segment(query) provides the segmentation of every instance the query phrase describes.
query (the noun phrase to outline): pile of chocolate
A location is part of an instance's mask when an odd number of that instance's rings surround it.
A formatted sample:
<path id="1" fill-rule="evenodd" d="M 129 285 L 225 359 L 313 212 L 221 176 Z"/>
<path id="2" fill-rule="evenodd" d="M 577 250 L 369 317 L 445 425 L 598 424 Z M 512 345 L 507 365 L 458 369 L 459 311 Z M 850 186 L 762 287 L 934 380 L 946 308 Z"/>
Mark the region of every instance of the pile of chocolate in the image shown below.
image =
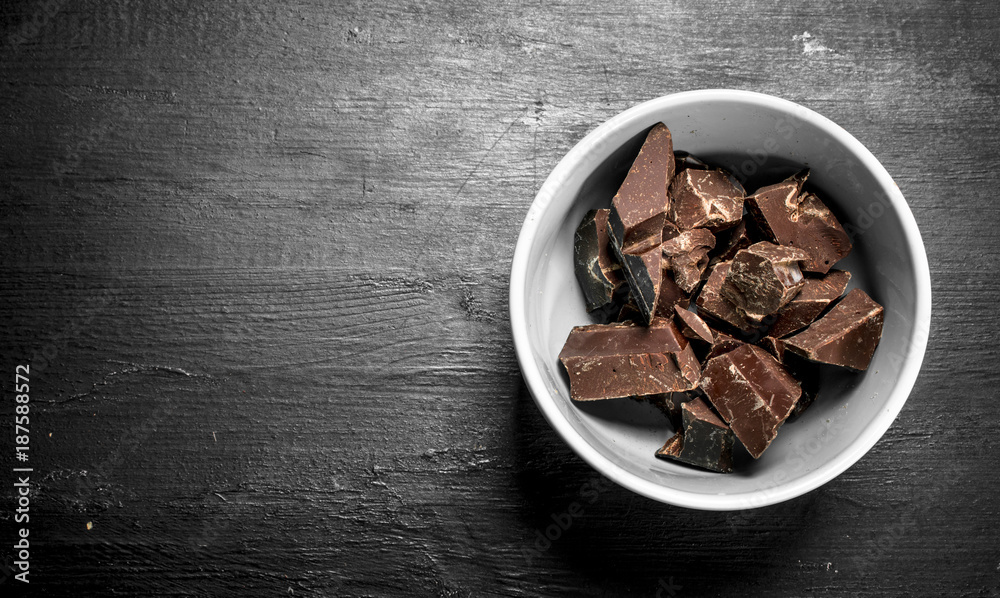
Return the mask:
<path id="1" fill-rule="evenodd" d="M 653 403 L 670 417 L 676 432 L 655 455 L 719 472 L 732 472 L 734 442 L 738 439 L 754 458 L 760 458 L 786 420 L 798 417 L 816 397 L 819 363 L 865 371 L 882 336 L 883 308 L 859 288 L 844 295 L 851 273 L 830 268 L 851 251 L 850 238 L 818 195 L 803 189 L 809 173 L 804 171 L 748 195 L 733 175 L 682 152 L 674 152 L 669 129 L 659 122 L 651 130 L 609 209 L 592 210 L 580 224 L 575 237 L 575 268 L 589 311 L 608 323 L 574 327 L 559 356 L 569 376 L 572 400 L 587 401 L 629 397 Z"/>

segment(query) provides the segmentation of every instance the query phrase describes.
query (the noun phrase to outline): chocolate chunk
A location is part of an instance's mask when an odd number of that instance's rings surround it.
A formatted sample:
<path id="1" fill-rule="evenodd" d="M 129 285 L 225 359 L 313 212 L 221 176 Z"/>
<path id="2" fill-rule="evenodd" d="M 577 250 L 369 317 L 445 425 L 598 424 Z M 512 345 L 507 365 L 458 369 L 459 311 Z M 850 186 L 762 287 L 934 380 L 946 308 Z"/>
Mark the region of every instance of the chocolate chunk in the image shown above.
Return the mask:
<path id="1" fill-rule="evenodd" d="M 608 228 L 613 250 L 622 267 L 632 295 L 647 324 L 652 320 L 658 296 L 662 254 L 657 250 L 662 241 L 663 228 L 669 208 L 668 186 L 673 174 L 675 166 L 670 132 L 664 124 L 658 122 L 649 132 L 640 151 L 624 181 L 613 199 Z"/>
<path id="2" fill-rule="evenodd" d="M 670 220 L 682 230 L 704 227 L 716 231 L 727 229 L 739 223 L 742 218 L 744 195 L 741 189 L 734 185 L 729 175 L 721 170 L 708 170 L 686 169 L 675 175 L 670 185 Z"/>
<path id="3" fill-rule="evenodd" d="M 687 152 L 681 151 L 674 151 L 675 163 L 675 172 L 679 173 L 683 170 L 689 168 L 699 170 L 709 170 L 712 168 L 707 163 Z"/>
<path id="4" fill-rule="evenodd" d="M 819 364 L 809 361 L 790 352 L 786 351 L 783 356 L 783 364 L 788 371 L 799 383 L 802 390 L 802 394 L 793 409 L 792 413 L 789 417 L 789 421 L 796 419 L 816 400 L 820 390 L 820 368 Z"/>
<path id="5" fill-rule="evenodd" d="M 793 298 L 806 282 L 799 268 L 799 262 L 807 258 L 805 252 L 798 248 L 775 245 L 767 242 L 759 242 L 737 253 L 732 262 L 720 291 L 722 296 L 741 309 L 753 320 L 761 320 L 767 316 L 776 312 Z"/>
<path id="6" fill-rule="evenodd" d="M 801 390 L 797 382 L 774 358 L 761 348 L 751 345 L 744 345 L 708 361 L 700 385 L 716 409 L 754 458 L 759 458 L 777 434 L 777 430 L 790 414 L 801 394 Z"/>
<path id="7" fill-rule="evenodd" d="M 645 397 L 635 397 L 636 399 L 650 403 L 666 415 L 675 429 L 679 429 L 681 425 L 681 405 L 698 397 L 693 396 L 690 392 L 672 392 L 652 395 Z"/>
<path id="8" fill-rule="evenodd" d="M 703 361 L 704 362 L 729 352 L 745 344 L 745 343 L 723 332 L 717 330 L 713 330 L 715 342 L 706 356 Z"/>
<path id="9" fill-rule="evenodd" d="M 659 295 L 663 277 L 663 257 L 658 245 L 638 254 L 632 254 L 615 251 L 620 262 L 627 281 L 631 297 L 640 314 L 640 322 L 646 324 L 651 322 L 659 301 Z"/>
<path id="10" fill-rule="evenodd" d="M 700 375 L 700 366 L 688 342 L 669 319 L 656 319 L 648 327 L 631 324 L 599 324 L 575 327 L 571 332 L 559 356 L 569 376 L 572 399 L 580 401 L 636 396 L 644 396 L 691 389 L 697 386 Z"/>
<path id="11" fill-rule="evenodd" d="M 676 321 L 681 334 L 690 340 L 712 347 L 715 343 L 715 335 L 712 330 L 702 318 L 693 312 L 679 306 L 675 306 Z"/>
<path id="12" fill-rule="evenodd" d="M 690 304 L 687 294 L 683 291 L 674 279 L 674 273 L 669 270 L 662 270 L 661 275 L 660 289 L 654 316 L 657 317 L 669 318 L 674 316 L 674 307 L 679 306 L 686 309 Z"/>
<path id="13" fill-rule="evenodd" d="M 803 331 L 786 339 L 785 343 L 788 350 L 813 361 L 863 370 L 867 369 L 882 334 L 884 308 L 859 289 L 853 289 L 828 312 Z"/>
<path id="14" fill-rule="evenodd" d="M 657 452 L 657 456 L 669 457 L 688 464 L 723 473 L 732 472 L 732 449 L 734 440 L 733 431 L 715 414 L 704 400 L 699 398 L 682 405 L 682 429 Z"/>
<path id="15" fill-rule="evenodd" d="M 757 345 L 764 349 L 773 356 L 778 362 L 783 363 L 784 361 L 785 349 L 784 342 L 781 340 L 772 336 L 766 336 L 759 341 L 758 341 Z"/>
<path id="16" fill-rule="evenodd" d="M 642 226 L 653 218 L 668 212 L 669 204 L 667 190 L 674 173 L 674 164 L 672 142 L 670 131 L 663 123 L 657 123 L 649 132 L 623 183 L 612 200 L 612 234 L 617 240 L 619 247 L 626 249 L 638 243 L 649 234 L 650 228 Z"/>
<path id="17" fill-rule="evenodd" d="M 683 432 L 679 430 L 656 452 L 656 456 L 661 457 L 665 457 L 676 458 L 680 453 L 682 449 L 683 439 Z"/>
<path id="18" fill-rule="evenodd" d="M 739 224 L 734 228 L 717 235 L 717 239 L 724 238 L 725 240 L 721 243 L 717 241 L 716 254 L 711 257 L 710 266 L 717 263 L 731 261 L 741 249 L 749 247 L 753 242 L 748 232 L 747 226 L 745 221 L 741 220 Z M 721 251 L 717 250 L 721 247 Z"/>
<path id="19" fill-rule="evenodd" d="M 729 325 L 744 333 L 751 333 L 757 328 L 757 324 L 750 319 L 744 311 L 719 293 L 730 270 L 731 262 L 725 262 L 715 266 L 711 271 L 695 302 L 701 315 Z"/>
<path id="20" fill-rule="evenodd" d="M 663 242 L 661 248 L 669 268 L 673 273 L 676 282 L 680 288 L 689 293 L 698 285 L 708 264 L 708 253 L 715 245 L 715 236 L 707 229 L 700 228 L 684 231 Z"/>
<path id="21" fill-rule="evenodd" d="M 832 270 L 823 278 L 807 278 L 800 292 L 784 307 L 776 314 L 776 318 L 769 331 L 769 335 L 778 338 L 787 336 L 809 325 L 835 300 L 842 295 L 850 280 L 851 276 L 849 272 L 838 270 Z"/>
<path id="22" fill-rule="evenodd" d="M 623 295 L 627 294 L 627 286 L 621 274 L 620 267 L 613 257 L 606 228 L 610 210 L 606 209 L 588 211 L 577 229 L 574 240 L 575 273 L 584 295 L 588 312 L 612 312 L 616 307 L 619 311 L 624 300 Z"/>
<path id="23" fill-rule="evenodd" d="M 685 308 L 689 306 L 690 302 L 687 296 L 674 280 L 672 272 L 668 270 L 662 270 L 660 278 L 660 288 L 654 313 L 654 318 L 671 318 L 674 314 L 674 307 L 679 306 Z M 621 322 L 628 321 L 645 324 L 644 318 L 633 297 L 628 296 L 619 311 L 616 321 Z"/>
<path id="24" fill-rule="evenodd" d="M 794 246 L 805 250 L 808 255 L 801 268 L 805 271 L 825 274 L 838 261 L 849 254 L 852 247 L 850 239 L 839 222 L 829 209 L 814 193 L 802 192 L 802 187 L 808 175 L 808 171 L 803 171 L 781 183 L 762 188 L 746 199 L 747 209 L 762 231 L 776 244 Z"/>

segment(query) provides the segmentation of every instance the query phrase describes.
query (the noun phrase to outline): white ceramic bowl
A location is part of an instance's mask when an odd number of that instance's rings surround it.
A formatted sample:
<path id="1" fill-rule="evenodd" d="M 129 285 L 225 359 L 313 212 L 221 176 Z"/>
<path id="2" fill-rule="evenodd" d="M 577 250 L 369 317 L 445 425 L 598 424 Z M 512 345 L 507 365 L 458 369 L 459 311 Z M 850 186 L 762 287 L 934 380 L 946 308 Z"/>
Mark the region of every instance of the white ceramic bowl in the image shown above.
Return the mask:
<path id="1" fill-rule="evenodd" d="M 774 504 L 810 492 L 845 471 L 878 441 L 902 408 L 919 372 L 930 325 L 931 287 L 927 259 L 918 228 L 902 194 L 882 165 L 859 141 L 829 119 L 792 102 L 762 94 L 729 90 L 703 90 L 675 94 L 652 100 L 621 113 L 593 130 L 562 159 L 542 186 L 525 219 L 514 254 L 510 286 L 512 333 L 519 362 L 526 384 L 546 419 L 578 454 L 606 477 L 642 495 L 674 505 L 707 510 L 737 510 Z M 733 474 L 716 474 L 653 457 L 672 432 L 669 423 L 651 407 L 626 399 L 574 404 L 557 356 L 572 326 L 592 323 L 574 275 L 572 256 L 574 230 L 588 209 L 608 206 L 650 127 L 661 120 L 671 129 L 674 147 L 744 175 L 748 190 L 777 181 L 803 166 L 811 168 L 810 181 L 855 239 L 853 252 L 836 266 L 853 274 L 851 286 L 862 288 L 886 308 L 883 337 L 867 372 L 857 374 L 825 366 L 819 398 L 799 420 L 786 423 L 761 459 L 742 458 Z"/>

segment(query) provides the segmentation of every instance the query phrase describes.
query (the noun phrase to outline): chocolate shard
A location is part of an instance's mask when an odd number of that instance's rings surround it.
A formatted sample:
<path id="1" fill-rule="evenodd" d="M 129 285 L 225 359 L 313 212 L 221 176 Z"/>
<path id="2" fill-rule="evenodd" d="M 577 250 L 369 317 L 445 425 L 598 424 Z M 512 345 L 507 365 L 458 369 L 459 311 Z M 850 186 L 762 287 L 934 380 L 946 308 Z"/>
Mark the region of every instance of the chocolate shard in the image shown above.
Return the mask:
<path id="1" fill-rule="evenodd" d="M 749 235 L 746 222 L 742 219 L 737 226 L 727 231 L 720 233 L 717 237 L 716 253 L 710 254 L 710 267 L 718 263 L 731 261 L 741 249 L 747 248 L 754 242 Z M 725 240 L 719 242 L 720 238 Z"/>
<path id="2" fill-rule="evenodd" d="M 779 363 L 784 363 L 785 349 L 784 342 L 781 340 L 772 336 L 766 336 L 759 341 L 758 341 L 757 345 L 764 349 L 774 357 Z"/>
<path id="3" fill-rule="evenodd" d="M 685 308 L 691 304 L 686 293 L 675 283 L 671 270 L 662 270 L 660 277 L 660 286 L 653 318 L 673 318 L 675 305 Z M 633 297 L 627 296 L 622 305 L 615 320 L 619 322 L 632 322 L 645 324 L 645 320 Z"/>
<path id="4" fill-rule="evenodd" d="M 670 320 L 656 319 L 648 327 L 631 324 L 598 324 L 574 327 L 558 357 L 569 375 L 572 400 L 583 401 L 659 394 L 687 390 L 696 387 L 700 378 L 700 366 L 689 343 Z"/>
<path id="5" fill-rule="evenodd" d="M 685 292 L 690 293 L 699 283 L 708 264 L 708 253 L 715 245 L 715 237 L 708 229 L 699 228 L 683 231 L 662 243 L 661 250 L 670 270 L 673 272 L 675 281 Z"/>
<path id="6" fill-rule="evenodd" d="M 723 332 L 713 329 L 715 341 L 710 350 L 704 358 L 703 363 L 707 363 L 707 361 L 740 347 L 745 343 Z"/>
<path id="7" fill-rule="evenodd" d="M 779 339 L 804 328 L 813 322 L 831 303 L 842 295 L 852 277 L 848 271 L 832 270 L 822 278 L 806 278 L 805 283 L 800 291 L 787 305 L 777 312 L 776 317 L 769 331 L 769 335 Z"/>
<path id="8" fill-rule="evenodd" d="M 749 334 L 757 329 L 757 324 L 740 308 L 735 305 L 720 293 L 722 287 L 730 270 L 731 262 L 719 263 L 710 271 L 707 279 L 697 297 L 695 302 L 701 315 L 729 325 L 743 333 Z"/>
<path id="9" fill-rule="evenodd" d="M 737 253 L 732 262 L 720 291 L 721 295 L 743 311 L 753 320 L 761 320 L 785 306 L 803 287 L 805 281 L 798 264 L 807 257 L 804 251 L 794 247 L 780 246 L 765 242 L 759 242 Z"/>
<path id="10" fill-rule="evenodd" d="M 722 170 L 701 170 L 689 168 L 677 173 L 670 184 L 670 220 L 681 229 L 706 228 L 717 231 L 733 227 L 741 221 L 743 212 L 744 191 L 734 184 L 730 175 Z"/>
<path id="11" fill-rule="evenodd" d="M 675 162 L 675 172 L 678 173 L 685 169 L 710 170 L 711 166 L 695 156 L 687 152 L 678 150 L 674 152 Z"/>
<path id="12" fill-rule="evenodd" d="M 627 281 L 631 297 L 640 314 L 640 322 L 646 324 L 650 323 L 655 315 L 655 309 L 658 304 L 661 285 L 663 278 L 663 261 L 662 252 L 657 245 L 642 253 L 632 254 L 615 251 L 620 262 Z"/>
<path id="13" fill-rule="evenodd" d="M 783 356 L 783 364 L 789 372 L 799 383 L 802 390 L 802 394 L 789 417 L 789 422 L 798 419 L 817 398 L 820 390 L 820 365 L 814 362 L 809 361 L 794 354 L 786 351 Z"/>
<path id="14" fill-rule="evenodd" d="M 715 334 L 705 321 L 694 312 L 679 306 L 675 306 L 676 321 L 681 334 L 690 340 L 710 347 L 715 344 Z"/>
<path id="15" fill-rule="evenodd" d="M 620 310 L 627 287 L 618 264 L 612 254 L 606 227 L 610 210 L 606 209 L 590 210 L 581 222 L 576 231 L 574 239 L 574 252 L 575 274 L 585 297 L 587 312 L 609 312 Z"/>
<path id="16" fill-rule="evenodd" d="M 734 439 L 733 431 L 715 414 L 704 400 L 699 398 L 682 404 L 682 430 L 675 435 L 679 440 L 672 438 L 657 452 L 657 456 L 668 457 L 692 465 L 713 471 L 724 473 L 732 473 L 732 450 Z"/>
<path id="17" fill-rule="evenodd" d="M 668 439 L 664 445 L 654 454 L 659 457 L 663 457 L 676 458 L 680 453 L 682 449 L 683 439 L 683 433 L 679 429 L 672 437 Z"/>
<path id="18" fill-rule="evenodd" d="M 622 267 L 632 295 L 646 323 L 652 320 L 658 297 L 662 255 L 657 249 L 662 242 L 663 228 L 669 208 L 667 189 L 675 168 L 671 135 L 664 123 L 657 123 L 649 132 L 624 181 L 612 201 L 608 230 L 613 250 Z"/>
<path id="19" fill-rule="evenodd" d="M 762 188 L 746 199 L 748 211 L 761 229 L 776 244 L 794 246 L 805 250 L 808 255 L 801 268 L 805 271 L 825 274 L 838 261 L 848 255 L 852 247 L 850 239 L 838 220 L 816 194 L 802 191 L 802 186 L 809 173 L 802 172 L 781 183 Z"/>
<path id="20" fill-rule="evenodd" d="M 801 394 L 801 389 L 796 381 L 774 358 L 761 348 L 751 345 L 744 345 L 708 361 L 700 385 L 712 404 L 754 458 L 759 458 L 774 439 L 781 424 L 788 418 Z"/>
<path id="21" fill-rule="evenodd" d="M 847 367 L 857 370 L 866 370 L 881 338 L 884 318 L 884 308 L 860 289 L 854 289 L 846 295 L 828 312 L 804 330 L 786 339 L 785 344 L 789 351 L 813 361 Z"/>
<path id="22" fill-rule="evenodd" d="M 653 316 L 667 318 L 673 317 L 675 307 L 687 308 L 690 304 L 688 296 L 675 280 L 673 271 L 665 269 L 661 273 L 661 277 L 660 288 L 655 311 Z"/>

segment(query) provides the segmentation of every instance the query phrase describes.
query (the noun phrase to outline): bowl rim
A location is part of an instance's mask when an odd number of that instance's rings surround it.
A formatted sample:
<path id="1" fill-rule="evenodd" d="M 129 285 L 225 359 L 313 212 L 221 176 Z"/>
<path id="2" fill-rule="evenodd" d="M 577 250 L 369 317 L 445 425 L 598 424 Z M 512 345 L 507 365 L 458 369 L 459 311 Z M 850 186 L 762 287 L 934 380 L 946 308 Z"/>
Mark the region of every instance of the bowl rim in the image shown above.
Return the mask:
<path id="1" fill-rule="evenodd" d="M 788 113 L 819 128 L 838 141 L 870 171 L 889 200 L 900 221 L 913 263 L 916 289 L 914 329 L 929 332 L 931 316 L 931 282 L 926 252 L 915 218 L 900 190 L 884 167 L 864 145 L 844 129 L 821 114 L 789 100 L 755 92 L 725 89 L 702 89 L 670 94 L 646 101 L 615 115 L 591 131 L 564 156 L 542 184 L 529 209 L 519 234 L 511 266 L 509 304 L 512 334 L 518 363 L 529 392 L 548 422 L 574 451 L 601 474 L 636 493 L 661 502 L 693 509 L 722 511 L 764 507 L 791 499 L 816 489 L 839 475 L 859 460 L 874 446 L 897 417 L 912 390 L 922 365 L 929 334 L 911 334 L 909 350 L 898 378 L 883 409 L 848 448 L 811 472 L 775 487 L 731 494 L 709 494 L 689 492 L 661 485 L 619 468 L 577 433 L 558 409 L 531 354 L 525 306 L 525 291 L 529 254 L 544 214 L 551 204 L 556 192 L 584 157 L 607 141 L 619 129 L 662 109 L 697 101 L 728 101 L 755 105 Z"/>

